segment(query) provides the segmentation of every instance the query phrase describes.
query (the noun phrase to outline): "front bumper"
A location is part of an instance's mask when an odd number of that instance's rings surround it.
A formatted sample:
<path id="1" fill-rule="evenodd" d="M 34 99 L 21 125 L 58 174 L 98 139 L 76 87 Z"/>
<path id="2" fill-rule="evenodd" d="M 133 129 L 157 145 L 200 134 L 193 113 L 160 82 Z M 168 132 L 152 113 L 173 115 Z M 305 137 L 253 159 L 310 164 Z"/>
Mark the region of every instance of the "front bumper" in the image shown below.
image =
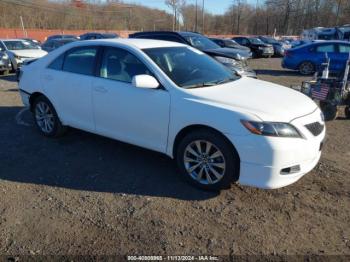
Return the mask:
<path id="1" fill-rule="evenodd" d="M 321 111 L 318 109 L 310 115 L 296 119 L 291 122 L 304 135 L 305 139 L 297 138 L 284 138 L 260 136 L 253 134 L 241 137 L 227 136 L 235 146 L 238 152 L 241 161 L 239 183 L 245 185 L 268 189 L 280 188 L 294 183 L 307 173 L 311 171 L 317 164 L 321 156 L 321 150 L 325 136 L 325 127 L 321 134 L 315 136 L 304 126 L 315 122 L 324 123 L 321 117 Z M 299 167 L 295 171 L 288 173 L 282 171 L 295 166 Z"/>
<path id="2" fill-rule="evenodd" d="M 9 60 L 7 59 L 0 59 L 0 71 L 4 71 L 11 70 L 11 64 Z"/>

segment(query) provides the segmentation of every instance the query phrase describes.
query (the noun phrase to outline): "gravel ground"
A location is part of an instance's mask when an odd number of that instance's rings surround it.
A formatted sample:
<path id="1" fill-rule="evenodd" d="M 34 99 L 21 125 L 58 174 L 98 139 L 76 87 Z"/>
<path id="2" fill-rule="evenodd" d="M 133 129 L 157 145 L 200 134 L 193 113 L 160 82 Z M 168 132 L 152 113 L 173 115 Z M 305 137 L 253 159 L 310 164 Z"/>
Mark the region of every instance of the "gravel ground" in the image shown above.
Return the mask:
<path id="1" fill-rule="evenodd" d="M 141 255 L 165 254 L 172 255 L 198 254 L 217 255 L 302 255 L 309 254 L 332 255 L 350 255 L 350 138 L 349 134 L 350 122 L 341 118 L 327 124 L 328 132 L 327 141 L 321 161 L 317 168 L 293 185 L 277 190 L 263 190 L 236 185 L 218 194 L 199 191 L 183 182 L 176 173 L 175 164 L 163 155 L 77 130 L 71 130 L 65 137 L 58 139 L 43 138 L 34 128 L 31 117 L 27 111 L 22 114 L 20 119 L 14 119 L 22 107 L 14 76 L 0 77 L 0 254 L 9 255 L 48 254 L 73 255 L 100 255 L 104 254 Z M 288 86 L 299 84 L 304 79 L 297 74 L 280 68 L 280 59 L 260 59 L 251 61 L 251 66 L 259 73 L 259 78 Z"/>

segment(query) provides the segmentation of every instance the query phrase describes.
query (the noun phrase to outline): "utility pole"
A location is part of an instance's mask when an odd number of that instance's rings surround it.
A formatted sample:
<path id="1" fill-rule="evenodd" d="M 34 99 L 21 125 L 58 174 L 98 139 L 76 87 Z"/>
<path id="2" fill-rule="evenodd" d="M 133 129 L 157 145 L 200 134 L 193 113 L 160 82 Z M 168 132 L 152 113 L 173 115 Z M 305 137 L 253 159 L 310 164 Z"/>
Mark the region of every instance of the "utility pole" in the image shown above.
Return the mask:
<path id="1" fill-rule="evenodd" d="M 197 32 L 198 20 L 198 5 L 197 0 L 196 0 L 195 7 L 195 30 L 193 31 Z"/>
<path id="2" fill-rule="evenodd" d="M 205 0 L 203 0 L 202 3 L 202 32 L 204 35 L 205 31 Z"/>
<path id="3" fill-rule="evenodd" d="M 20 20 L 23 33 L 23 36 L 26 37 L 27 37 L 27 33 L 26 33 L 23 20 L 22 16 L 20 16 Z"/>

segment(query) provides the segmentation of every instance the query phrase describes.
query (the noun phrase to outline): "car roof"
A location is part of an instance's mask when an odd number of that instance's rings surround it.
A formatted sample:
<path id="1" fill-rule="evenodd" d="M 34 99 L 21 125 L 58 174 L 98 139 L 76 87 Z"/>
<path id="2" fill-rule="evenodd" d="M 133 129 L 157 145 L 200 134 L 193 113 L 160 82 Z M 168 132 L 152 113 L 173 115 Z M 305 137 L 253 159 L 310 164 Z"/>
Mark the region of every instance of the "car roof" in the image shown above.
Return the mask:
<path id="1" fill-rule="evenodd" d="M 180 43 L 167 41 L 158 40 L 144 39 L 130 38 L 132 39 L 122 38 L 114 38 L 112 39 L 104 39 L 92 40 L 82 41 L 84 42 L 77 41 L 75 42 L 77 46 L 82 45 L 85 43 L 93 43 L 91 42 L 98 44 L 113 44 L 113 43 L 136 47 L 136 48 L 141 49 L 153 48 L 168 47 L 174 47 L 187 46 Z"/>
<path id="2" fill-rule="evenodd" d="M 23 39 L 0 39 L 0 41 L 27 41 L 29 40 Z"/>

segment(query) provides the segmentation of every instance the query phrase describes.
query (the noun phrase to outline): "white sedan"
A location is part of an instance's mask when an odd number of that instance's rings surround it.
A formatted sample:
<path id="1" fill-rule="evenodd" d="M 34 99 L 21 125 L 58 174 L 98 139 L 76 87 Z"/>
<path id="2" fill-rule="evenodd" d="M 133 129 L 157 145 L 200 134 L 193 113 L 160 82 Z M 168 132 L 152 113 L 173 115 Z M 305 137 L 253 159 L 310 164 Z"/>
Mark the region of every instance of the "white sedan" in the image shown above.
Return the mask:
<path id="1" fill-rule="evenodd" d="M 229 187 L 233 182 L 263 188 L 277 188 L 292 184 L 314 168 L 320 159 L 322 146 L 325 135 L 325 124 L 320 110 L 314 102 L 303 94 L 282 86 L 250 78 L 236 76 L 217 61 L 199 51 L 188 46 L 173 42 L 139 39 L 116 39 L 76 42 L 63 46 L 44 57 L 22 68 L 19 85 L 23 103 L 31 108 L 37 128 L 44 136 L 53 137 L 62 135 L 68 126 L 91 132 L 163 153 L 175 159 L 183 177 L 202 189 L 216 190 Z"/>
<path id="2" fill-rule="evenodd" d="M 13 71 L 14 70 L 16 70 L 21 67 L 23 63 L 27 60 L 40 58 L 46 55 L 48 53 L 47 52 L 43 50 L 38 46 L 37 46 L 26 40 L 18 39 L 0 39 L 0 48 L 3 48 L 6 52 L 10 59 Z"/>

